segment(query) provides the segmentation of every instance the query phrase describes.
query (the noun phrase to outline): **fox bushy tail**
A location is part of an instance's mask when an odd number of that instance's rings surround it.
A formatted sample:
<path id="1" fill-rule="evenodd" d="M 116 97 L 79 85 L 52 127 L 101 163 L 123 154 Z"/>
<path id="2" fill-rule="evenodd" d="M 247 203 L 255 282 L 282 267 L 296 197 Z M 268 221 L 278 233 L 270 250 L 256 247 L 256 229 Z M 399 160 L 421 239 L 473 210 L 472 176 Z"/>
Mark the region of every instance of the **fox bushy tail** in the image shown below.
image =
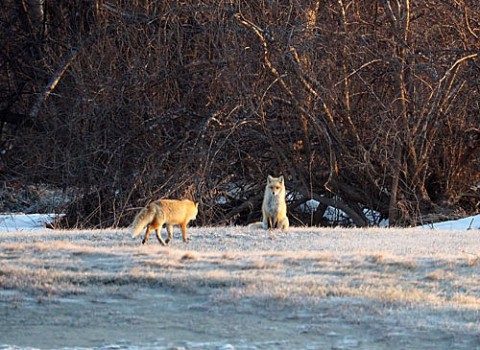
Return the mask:
<path id="1" fill-rule="evenodd" d="M 141 210 L 137 215 L 134 220 L 132 224 L 132 228 L 133 232 L 132 237 L 134 238 L 140 234 L 145 227 L 146 226 L 150 223 L 151 223 L 154 218 L 156 214 L 156 205 L 152 203 L 150 203 L 150 204 Z"/>

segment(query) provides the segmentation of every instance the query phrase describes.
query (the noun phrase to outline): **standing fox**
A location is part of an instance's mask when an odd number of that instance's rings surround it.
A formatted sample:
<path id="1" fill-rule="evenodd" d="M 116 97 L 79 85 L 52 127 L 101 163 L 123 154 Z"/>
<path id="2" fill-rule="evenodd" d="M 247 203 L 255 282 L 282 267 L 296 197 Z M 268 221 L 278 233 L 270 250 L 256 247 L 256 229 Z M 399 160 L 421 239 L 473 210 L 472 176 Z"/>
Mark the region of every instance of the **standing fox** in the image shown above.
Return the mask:
<path id="1" fill-rule="evenodd" d="M 180 225 L 181 227 L 184 242 L 188 243 L 186 232 L 186 227 L 189 221 L 194 220 L 198 212 L 198 203 L 195 203 L 187 199 L 181 200 L 176 200 L 160 199 L 149 204 L 138 213 L 132 224 L 133 234 L 133 238 L 139 235 L 146 225 L 147 227 L 145 236 L 142 242 L 144 244 L 148 241 L 151 230 L 155 230 L 156 236 L 159 242 L 165 246 L 173 239 L 173 225 Z M 168 238 L 165 242 L 160 234 L 161 229 L 165 223 L 168 234 Z"/>
<path id="2" fill-rule="evenodd" d="M 289 228 L 289 221 L 287 215 L 287 209 L 285 195 L 285 190 L 284 177 L 282 176 L 276 178 L 268 175 L 262 207 L 262 212 L 263 216 L 262 227 L 265 229 L 269 229 L 280 228 L 285 231 Z"/>

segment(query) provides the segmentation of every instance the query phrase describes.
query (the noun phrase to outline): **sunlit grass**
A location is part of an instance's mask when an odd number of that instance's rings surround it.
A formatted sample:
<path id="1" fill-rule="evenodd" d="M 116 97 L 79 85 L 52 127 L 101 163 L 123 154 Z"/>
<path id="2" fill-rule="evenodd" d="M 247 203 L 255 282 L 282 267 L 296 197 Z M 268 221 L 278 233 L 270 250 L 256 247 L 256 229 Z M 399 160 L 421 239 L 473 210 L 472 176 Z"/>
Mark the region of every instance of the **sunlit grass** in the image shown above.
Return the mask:
<path id="1" fill-rule="evenodd" d="M 188 229 L 193 241 L 187 245 L 182 242 L 177 231 L 171 247 L 162 247 L 153 239 L 146 245 L 131 239 L 128 231 L 48 231 L 37 233 L 0 234 L 0 289 L 19 290 L 42 297 L 98 292 L 111 286 L 140 285 L 172 288 L 189 293 L 210 290 L 213 302 L 237 302 L 243 299 L 317 303 L 330 298 L 355 298 L 382 305 L 480 307 L 480 294 L 477 271 L 480 258 L 457 247 L 441 247 L 440 251 L 432 244 L 454 244 L 456 236 L 429 240 L 427 233 L 379 231 L 354 230 L 330 231 L 300 229 L 289 233 L 253 232 L 240 228 Z M 415 237 L 425 245 L 417 248 L 412 243 Z M 469 251 L 475 250 L 476 241 L 468 245 Z M 348 243 L 350 233 L 355 243 Z M 434 248 L 424 251 L 427 244 Z"/>

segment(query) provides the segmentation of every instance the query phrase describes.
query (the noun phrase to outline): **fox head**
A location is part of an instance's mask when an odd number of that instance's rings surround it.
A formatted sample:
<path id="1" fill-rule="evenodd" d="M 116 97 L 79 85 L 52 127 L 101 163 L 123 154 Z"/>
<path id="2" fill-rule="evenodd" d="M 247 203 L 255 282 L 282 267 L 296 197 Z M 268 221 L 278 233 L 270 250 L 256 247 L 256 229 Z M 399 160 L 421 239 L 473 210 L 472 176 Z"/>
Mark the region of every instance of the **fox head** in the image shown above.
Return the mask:
<path id="1" fill-rule="evenodd" d="M 276 178 L 269 175 L 268 174 L 266 190 L 271 192 L 272 195 L 276 196 L 280 195 L 284 195 L 285 193 L 284 177 L 282 176 Z"/>

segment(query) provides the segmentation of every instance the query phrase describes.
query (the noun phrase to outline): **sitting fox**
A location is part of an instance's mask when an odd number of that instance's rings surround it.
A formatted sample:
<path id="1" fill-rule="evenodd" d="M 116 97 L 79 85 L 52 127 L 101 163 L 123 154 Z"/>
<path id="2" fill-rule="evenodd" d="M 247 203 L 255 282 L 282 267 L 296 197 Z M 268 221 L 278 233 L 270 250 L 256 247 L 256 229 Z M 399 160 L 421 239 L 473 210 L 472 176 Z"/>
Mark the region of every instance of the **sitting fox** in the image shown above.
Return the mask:
<path id="1" fill-rule="evenodd" d="M 276 178 L 269 175 L 267 180 L 262 207 L 262 222 L 257 222 L 249 224 L 248 227 L 256 229 L 262 228 L 271 230 L 275 228 L 279 228 L 285 231 L 289 228 L 289 220 L 287 216 L 287 209 L 285 195 L 285 185 L 283 176 Z"/>
<path id="2" fill-rule="evenodd" d="M 287 216 L 286 193 L 284 181 L 284 177 L 282 176 L 276 178 L 269 175 L 267 180 L 262 207 L 262 212 L 263 216 L 262 225 L 263 229 L 270 229 L 279 228 L 285 231 L 289 228 L 289 220 Z"/>
<path id="3" fill-rule="evenodd" d="M 186 233 L 186 229 L 188 222 L 195 219 L 198 212 L 198 203 L 195 203 L 187 199 L 181 200 L 160 199 L 149 204 L 138 213 L 132 224 L 133 234 L 133 238 L 139 235 L 143 229 L 147 226 L 145 236 L 142 241 L 143 245 L 147 242 L 151 231 L 155 230 L 156 236 L 159 242 L 164 246 L 169 244 L 173 237 L 173 225 L 180 225 L 181 227 L 184 242 L 188 244 L 188 239 Z M 161 229 L 165 223 L 168 234 L 168 238 L 165 242 L 160 234 Z"/>

